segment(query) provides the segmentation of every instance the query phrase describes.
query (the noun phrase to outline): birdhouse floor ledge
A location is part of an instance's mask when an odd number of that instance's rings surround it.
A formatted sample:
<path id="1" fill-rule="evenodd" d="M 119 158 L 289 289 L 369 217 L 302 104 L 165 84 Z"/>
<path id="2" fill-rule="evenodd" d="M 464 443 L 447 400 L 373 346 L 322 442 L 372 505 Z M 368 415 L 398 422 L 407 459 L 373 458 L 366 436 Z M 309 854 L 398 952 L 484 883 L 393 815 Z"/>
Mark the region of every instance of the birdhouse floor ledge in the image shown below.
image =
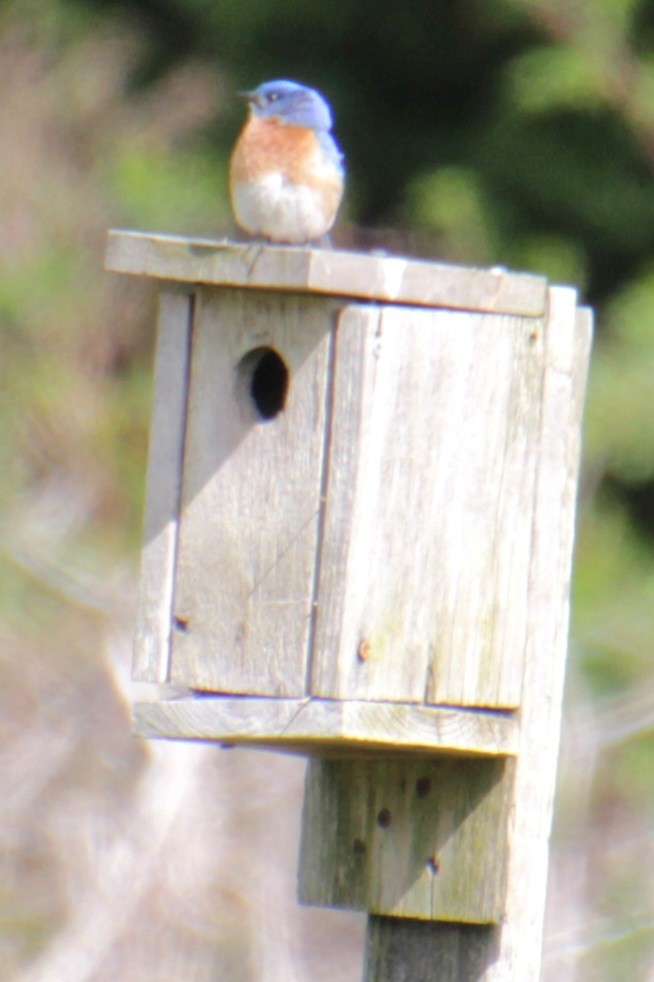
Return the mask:
<path id="1" fill-rule="evenodd" d="M 371 701 L 240 697 L 215 695 L 191 695 L 162 700 L 137 702 L 134 708 L 134 727 L 136 735 L 152 738 L 180 738 L 268 748 L 312 756 L 383 751 L 427 755 L 513 756 L 517 751 L 518 723 L 516 714 L 495 711 L 473 710 Z"/>

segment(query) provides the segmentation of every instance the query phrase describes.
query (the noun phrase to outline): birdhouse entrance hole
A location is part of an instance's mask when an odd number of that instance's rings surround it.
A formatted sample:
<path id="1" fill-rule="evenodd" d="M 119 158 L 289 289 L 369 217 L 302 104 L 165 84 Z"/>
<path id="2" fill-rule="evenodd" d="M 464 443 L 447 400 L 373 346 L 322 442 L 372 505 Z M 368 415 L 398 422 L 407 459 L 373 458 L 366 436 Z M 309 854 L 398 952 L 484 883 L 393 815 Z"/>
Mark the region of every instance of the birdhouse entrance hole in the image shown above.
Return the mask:
<path id="1" fill-rule="evenodd" d="M 242 389 L 250 407 L 255 412 L 257 421 L 265 422 L 273 419 L 285 408 L 289 382 L 289 370 L 283 359 L 272 347 L 260 346 L 250 351 L 240 360 L 237 371 Z"/>

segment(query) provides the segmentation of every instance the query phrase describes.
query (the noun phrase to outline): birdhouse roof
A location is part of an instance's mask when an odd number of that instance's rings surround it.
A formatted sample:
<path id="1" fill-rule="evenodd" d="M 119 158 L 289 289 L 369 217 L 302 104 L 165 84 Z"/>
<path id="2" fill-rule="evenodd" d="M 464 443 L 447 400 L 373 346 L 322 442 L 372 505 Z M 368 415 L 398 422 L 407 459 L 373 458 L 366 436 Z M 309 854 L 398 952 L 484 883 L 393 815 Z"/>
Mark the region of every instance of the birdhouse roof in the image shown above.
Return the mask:
<path id="1" fill-rule="evenodd" d="M 360 299 L 387 304 L 411 305 L 534 317 L 542 317 L 546 310 L 547 279 L 533 274 L 512 272 L 500 267 L 478 268 L 392 256 L 306 247 L 293 247 L 193 238 L 112 229 L 109 233 L 106 268 L 111 271 L 176 282 L 317 294 Z"/>

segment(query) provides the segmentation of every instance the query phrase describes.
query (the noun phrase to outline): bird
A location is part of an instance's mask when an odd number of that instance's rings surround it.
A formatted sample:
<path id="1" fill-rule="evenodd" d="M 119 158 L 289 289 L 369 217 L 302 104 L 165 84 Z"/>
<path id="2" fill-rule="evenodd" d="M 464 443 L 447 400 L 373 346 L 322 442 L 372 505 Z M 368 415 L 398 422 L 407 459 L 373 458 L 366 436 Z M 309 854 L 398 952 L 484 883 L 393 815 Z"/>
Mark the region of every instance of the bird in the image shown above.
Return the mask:
<path id="1" fill-rule="evenodd" d="M 238 93 L 249 102 L 249 116 L 234 146 L 229 165 L 229 191 L 234 217 L 239 227 L 253 237 L 261 237 L 274 243 L 300 244 L 319 241 L 329 245 L 328 234 L 334 223 L 344 192 L 345 172 L 342 153 L 332 135 L 333 118 L 329 103 L 317 90 L 291 80 L 282 79 L 263 83 L 254 90 Z"/>

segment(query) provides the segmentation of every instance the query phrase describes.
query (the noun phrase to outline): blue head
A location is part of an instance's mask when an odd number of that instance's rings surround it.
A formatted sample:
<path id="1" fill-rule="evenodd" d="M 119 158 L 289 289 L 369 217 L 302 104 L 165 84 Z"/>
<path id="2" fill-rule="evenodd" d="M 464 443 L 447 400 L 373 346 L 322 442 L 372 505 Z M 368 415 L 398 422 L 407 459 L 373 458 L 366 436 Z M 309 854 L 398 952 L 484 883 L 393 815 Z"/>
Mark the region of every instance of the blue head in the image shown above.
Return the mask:
<path id="1" fill-rule="evenodd" d="M 260 118 L 277 118 L 282 124 L 306 127 L 325 132 L 330 132 L 332 125 L 332 117 L 330 107 L 324 98 L 315 90 L 290 80 L 277 80 L 263 84 L 253 91 L 240 93 L 250 104 L 253 114 Z"/>

